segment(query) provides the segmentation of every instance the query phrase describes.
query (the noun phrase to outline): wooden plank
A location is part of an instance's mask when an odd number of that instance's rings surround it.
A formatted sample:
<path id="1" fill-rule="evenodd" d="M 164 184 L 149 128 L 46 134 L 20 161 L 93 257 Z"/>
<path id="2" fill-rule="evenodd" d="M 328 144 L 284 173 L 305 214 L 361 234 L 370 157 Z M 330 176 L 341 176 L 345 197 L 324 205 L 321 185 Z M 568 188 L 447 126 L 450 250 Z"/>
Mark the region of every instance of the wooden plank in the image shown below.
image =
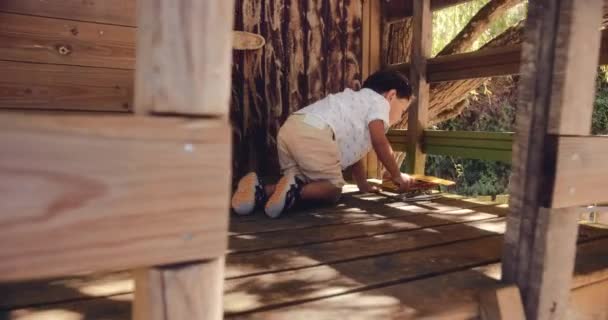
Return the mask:
<path id="1" fill-rule="evenodd" d="M 342 319 L 346 318 L 355 320 L 376 319 L 434 319 L 443 320 L 466 319 L 476 319 L 480 317 L 479 293 L 488 290 L 495 290 L 506 286 L 498 280 L 500 276 L 500 264 L 492 264 L 465 270 L 428 277 L 367 290 L 329 297 L 324 299 L 246 314 L 235 317 L 235 319 L 266 320 L 276 320 L 305 318 L 324 319 Z M 602 294 L 607 286 L 598 279 L 589 281 L 582 270 L 591 262 L 600 259 L 605 263 L 596 267 L 605 269 L 608 244 L 606 238 L 579 245 L 577 260 L 577 272 L 573 285 L 572 304 L 569 311 L 575 315 L 603 315 L 606 311 L 605 304 L 601 304 L 607 297 Z M 564 319 L 595 319 L 597 318 L 585 318 L 568 317 Z M 589 286 L 595 283 L 598 286 Z M 603 291 L 597 289 L 603 287 Z M 597 319 L 605 319 L 601 316 Z"/>
<path id="2" fill-rule="evenodd" d="M 0 91 L 4 93 L 0 98 L 0 108 L 68 110 L 128 112 L 132 110 L 133 80 L 133 71 L 125 70 L 58 65 L 53 65 L 0 61 Z"/>
<path id="3" fill-rule="evenodd" d="M 103 23 L 130 26 L 136 26 L 136 0 L 90 0 L 86 1 L 78 0 L 60 0 L 50 1 L 28 0 L 3 0 L 0 4 L 0 11 L 7 12 L 48 17 Z"/>
<path id="4" fill-rule="evenodd" d="M 555 165 L 558 149 L 554 137 L 549 136 L 556 128 L 568 130 L 575 128 L 581 133 L 588 127 L 586 123 L 568 124 L 556 124 L 556 120 L 567 122 L 581 120 L 575 117 L 571 119 L 554 116 L 572 108 L 592 108 L 592 104 L 577 106 L 568 98 L 564 98 L 563 84 L 585 76 L 595 80 L 597 53 L 588 51 L 584 59 L 571 60 L 573 47 L 599 48 L 599 44 L 583 44 L 587 41 L 600 42 L 599 31 L 601 23 L 601 1 L 589 1 L 569 0 L 558 3 L 540 0 L 529 4 L 525 41 L 522 45 L 522 74 L 519 91 L 520 95 L 517 119 L 516 141 L 513 152 L 513 172 L 511 182 L 511 207 L 514 213 L 509 217 L 504 252 L 504 280 L 518 284 L 522 292 L 527 317 L 531 319 L 547 319 L 562 316 L 567 308 L 567 290 L 571 276 L 571 261 L 563 260 L 554 266 L 549 263 L 556 257 L 571 258 L 574 254 L 573 237 L 571 232 L 556 238 L 554 243 L 550 243 L 555 228 L 575 228 L 576 219 L 552 213 L 551 219 L 547 210 L 541 208 L 551 206 L 550 188 L 555 172 Z M 588 101 L 589 96 L 593 97 L 593 86 L 576 88 L 583 101 Z M 562 219 L 565 226 L 550 221 Z M 588 32 L 585 37 L 580 36 L 580 32 Z"/>
<path id="5" fill-rule="evenodd" d="M 438 145 L 436 146 L 433 145 L 424 147 L 424 151 L 428 154 L 451 156 L 467 159 L 476 159 L 494 161 L 498 161 L 507 163 L 511 163 L 512 152 L 509 150 L 478 148 L 466 148 L 454 146 L 444 146 Z"/>
<path id="6" fill-rule="evenodd" d="M 288 218 L 270 222 L 265 219 L 260 219 L 244 223 L 238 223 L 237 219 L 234 219 L 235 223 L 231 223 L 230 232 L 235 235 L 256 235 L 265 232 L 284 230 L 291 230 L 308 229 L 321 226 L 348 224 L 356 222 L 368 221 L 420 213 L 439 212 L 464 209 L 490 203 L 460 202 L 446 204 L 431 202 L 420 202 L 410 205 L 392 200 L 384 207 L 378 208 L 378 204 L 374 201 L 388 198 L 381 195 L 369 195 L 374 200 L 366 204 L 362 203 L 360 207 L 343 208 L 335 211 L 330 214 L 326 211 L 311 211 L 315 214 L 297 215 L 296 213 Z"/>
<path id="7" fill-rule="evenodd" d="M 498 261 L 502 242 L 501 236 L 490 236 L 484 238 L 459 242 L 447 245 L 408 252 L 373 257 L 329 265 L 325 265 L 299 270 L 289 271 L 231 280 L 226 281 L 225 311 L 228 316 L 237 315 L 261 309 L 271 308 L 284 304 L 300 303 L 363 290 L 369 287 L 384 286 L 457 270 Z M 274 295 L 270 298 L 264 294 L 267 283 L 272 283 L 272 287 L 283 288 L 280 295 Z M 257 297 L 253 299 L 243 299 L 239 288 L 247 288 L 247 296 Z"/>
<path id="8" fill-rule="evenodd" d="M 458 241 L 474 239 L 503 232 L 505 224 L 503 218 L 483 218 L 483 216 L 492 217 L 478 212 L 479 216 L 474 220 L 482 220 L 468 223 L 453 222 L 449 224 L 445 222 L 454 221 L 454 217 L 445 216 L 451 220 L 442 220 L 441 215 L 427 216 L 419 216 L 409 221 L 405 219 L 396 219 L 378 224 L 374 226 L 386 226 L 386 231 L 375 234 L 366 229 L 367 236 L 352 238 L 346 237 L 345 239 L 286 248 L 239 254 L 229 255 L 226 274 L 228 278 L 233 278 L 265 274 L 331 264 L 352 260 L 393 253 L 412 251 L 443 245 Z M 340 228 L 329 228 L 324 231 L 340 231 Z M 373 230 L 374 224 L 367 223 L 366 227 Z M 401 229 L 394 228 L 393 224 L 400 225 Z M 416 220 L 423 222 L 417 226 Z"/>
<path id="9" fill-rule="evenodd" d="M 436 82 L 462 80 L 474 78 L 481 78 L 519 74 L 522 54 L 521 45 L 517 44 L 498 48 L 489 48 L 467 53 L 436 57 L 428 60 L 427 71 L 428 82 Z M 608 64 L 608 31 L 602 31 L 601 49 L 598 64 L 603 65 Z M 389 67 L 409 74 L 410 67 L 409 64 L 394 64 Z"/>
<path id="10" fill-rule="evenodd" d="M 136 112 L 140 114 L 155 113 L 201 115 L 226 115 L 229 111 L 231 73 L 232 41 L 231 32 L 233 24 L 234 10 L 234 1 L 204 1 L 180 0 L 168 2 L 159 0 L 153 0 L 139 7 L 139 27 L 137 46 L 137 56 L 136 81 L 142 84 L 136 87 Z"/>
<path id="11" fill-rule="evenodd" d="M 154 119 L 126 116 L 38 116 L 5 113 L 0 118 L 0 145 L 3 151 L 0 155 L 0 211 L 4 213 L 0 218 L 0 242 L 4 244 L 0 251 L 0 281 L 59 276 L 93 270 L 114 270 L 163 263 L 172 263 L 222 255 L 226 247 L 228 204 L 230 154 L 229 125 L 223 120 L 204 120 Z M 117 228 L 121 232 L 108 232 Z"/>
<path id="12" fill-rule="evenodd" d="M 608 156 L 604 150 L 608 150 L 608 137 L 602 136 L 596 136 L 592 137 L 561 137 L 558 141 L 558 154 L 551 206 L 557 208 L 595 204 L 608 202 L 608 196 L 606 194 L 604 186 L 608 178 L 608 168 L 605 166 L 608 160 Z"/>
<path id="13" fill-rule="evenodd" d="M 133 319 L 138 320 L 201 319 L 223 319 L 222 299 L 224 258 L 219 258 L 213 260 L 182 265 L 139 270 L 135 272 L 136 290 L 133 311 Z"/>
<path id="14" fill-rule="evenodd" d="M 414 1 L 412 56 L 412 61 L 410 73 L 410 80 L 415 98 L 408 110 L 408 134 L 406 158 L 406 172 L 416 174 L 424 174 L 425 164 L 425 155 L 422 149 L 423 132 L 427 125 L 430 96 L 430 86 L 427 80 L 427 59 L 431 58 L 432 40 L 432 16 L 430 8 L 430 0 Z"/>
<path id="15" fill-rule="evenodd" d="M 134 69 L 135 59 L 135 28 L 64 20 L 60 19 L 36 17 L 14 14 L 0 13 L 0 60 L 4 60 L 100 67 L 113 68 Z"/>
<path id="16" fill-rule="evenodd" d="M 392 318 L 396 317 L 403 318 L 467 319 L 479 317 L 478 301 L 477 294 L 485 289 L 498 288 L 502 286 L 496 279 L 500 276 L 500 264 L 493 264 L 487 266 L 405 282 L 365 291 L 336 296 L 321 300 L 244 315 L 239 318 L 252 319 L 297 319 L 304 315 L 318 319 L 341 319 L 347 316 L 354 319 Z M 73 302 L 59 299 L 53 301 L 67 301 L 55 304 L 44 304 L 30 307 L 4 309 L 0 312 L 0 316 L 17 320 L 46 317 L 56 319 L 60 316 L 85 315 L 87 319 L 130 319 L 130 308 L 132 296 L 116 291 L 115 296 L 102 295 L 100 300 L 92 291 L 90 298 Z M 608 261 L 608 241 L 604 238 L 580 244 L 578 249 L 576 274 L 573 284 L 572 309 L 585 315 L 605 311 L 605 304 L 597 304 L 607 296 L 598 291 L 588 294 L 587 288 L 598 287 L 607 277 L 589 277 L 593 272 L 604 271 Z M 61 293 L 41 285 L 38 290 L 47 292 L 49 297 L 57 298 Z M 85 288 L 96 283 L 81 279 L 75 279 L 71 282 Z M 282 289 L 273 286 L 266 294 L 280 294 Z M 241 294 L 251 297 L 247 288 L 242 288 Z M 5 290 L 3 285 L 2 293 L 11 292 Z M 107 275 L 104 279 L 110 279 L 112 275 Z M 57 284 L 55 280 L 48 285 Z"/>
<path id="17" fill-rule="evenodd" d="M 508 286 L 510 287 L 499 288 L 494 290 L 492 289 L 481 293 L 480 298 L 480 312 L 482 320 L 525 320 L 525 316 L 519 288 L 515 286 Z"/>

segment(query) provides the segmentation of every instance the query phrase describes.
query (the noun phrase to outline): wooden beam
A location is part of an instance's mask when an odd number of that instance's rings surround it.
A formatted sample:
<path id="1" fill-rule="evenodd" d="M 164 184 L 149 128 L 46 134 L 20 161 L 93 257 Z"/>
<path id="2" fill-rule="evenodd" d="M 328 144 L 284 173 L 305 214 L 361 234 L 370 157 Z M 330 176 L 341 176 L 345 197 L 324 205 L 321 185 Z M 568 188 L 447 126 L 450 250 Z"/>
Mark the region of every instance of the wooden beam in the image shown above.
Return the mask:
<path id="1" fill-rule="evenodd" d="M 562 137 L 558 139 L 557 145 L 558 154 L 557 158 L 555 180 L 553 188 L 553 196 L 551 200 L 551 206 L 558 208 L 576 206 L 589 205 L 608 202 L 608 196 L 604 187 L 608 178 L 608 154 L 604 151 L 608 150 L 608 136 L 596 136 L 594 137 Z"/>
<path id="2" fill-rule="evenodd" d="M 383 2 L 383 11 L 385 18 L 388 22 L 392 22 L 404 19 L 413 16 L 413 0 L 387 0 Z M 464 3 L 471 1 L 472 0 L 431 0 L 431 10 L 434 11 L 443 9 L 452 6 Z"/>
<path id="3" fill-rule="evenodd" d="M 224 258 L 218 258 L 211 261 L 149 269 L 140 269 L 135 272 L 136 290 L 135 294 L 137 298 L 134 302 L 133 313 L 133 319 L 160 320 L 185 319 L 223 319 L 223 277 L 209 277 L 210 274 L 222 275 L 224 271 Z"/>
<path id="4" fill-rule="evenodd" d="M 513 75 L 519 74 L 520 70 L 521 54 L 521 45 L 517 44 L 498 48 L 482 49 L 474 52 L 450 55 L 433 58 L 428 60 L 427 67 L 427 76 L 430 82 L 436 82 L 462 80 L 466 79 Z M 603 65 L 608 64 L 608 31 L 602 31 L 601 52 L 598 61 L 598 65 Z M 409 74 L 410 67 L 409 64 L 396 64 L 388 67 Z"/>
<path id="5" fill-rule="evenodd" d="M 174 1 L 150 0 L 139 6 L 139 28 L 137 45 L 136 76 L 137 83 L 144 84 L 136 87 L 136 112 L 140 114 L 150 113 L 183 114 L 202 116 L 209 115 L 228 115 L 229 109 L 231 75 L 233 11 L 234 7 L 233 1 L 208 1 L 178 0 Z"/>
<path id="6" fill-rule="evenodd" d="M 410 106 L 408 112 L 408 144 L 406 156 L 406 172 L 414 174 L 424 174 L 425 161 L 425 157 L 422 147 L 423 132 L 427 125 L 428 121 L 428 114 L 430 95 L 430 86 L 427 80 L 427 59 L 431 57 L 432 41 L 432 17 L 430 7 L 430 0 L 414 1 L 413 33 L 412 48 L 412 63 L 410 73 L 410 79 L 414 92 L 415 99 Z"/>
<path id="7" fill-rule="evenodd" d="M 63 276 L 95 270 L 119 270 L 157 264 L 166 264 L 220 256 L 225 252 L 228 217 L 228 199 L 230 180 L 230 126 L 223 120 L 158 119 L 128 116 L 84 116 L 20 114 L 4 112 L 0 117 L 0 212 L 0 281 Z"/>
<path id="8" fill-rule="evenodd" d="M 602 18 L 602 1 L 568 0 L 558 2 L 547 0 L 530 1 L 522 54 L 518 112 L 516 122 L 516 141 L 514 145 L 512 175 L 510 186 L 510 206 L 512 213 L 508 216 L 503 255 L 503 277 L 505 281 L 517 283 L 522 293 L 527 319 L 562 319 L 566 310 L 574 258 L 578 213 L 573 209 L 547 209 L 551 204 L 546 194 L 550 194 L 559 152 L 554 134 L 574 133 L 585 136 L 590 119 L 570 118 L 556 115 L 570 114 L 575 109 L 593 109 L 592 103 L 582 105 L 576 104 L 568 91 L 575 92 L 580 101 L 592 101 L 594 93 L 593 81 L 596 75 Z M 572 52 L 581 48 L 589 48 L 582 55 Z M 571 84 L 572 88 L 566 88 L 563 84 Z M 565 122 L 584 121 L 574 124 Z"/>

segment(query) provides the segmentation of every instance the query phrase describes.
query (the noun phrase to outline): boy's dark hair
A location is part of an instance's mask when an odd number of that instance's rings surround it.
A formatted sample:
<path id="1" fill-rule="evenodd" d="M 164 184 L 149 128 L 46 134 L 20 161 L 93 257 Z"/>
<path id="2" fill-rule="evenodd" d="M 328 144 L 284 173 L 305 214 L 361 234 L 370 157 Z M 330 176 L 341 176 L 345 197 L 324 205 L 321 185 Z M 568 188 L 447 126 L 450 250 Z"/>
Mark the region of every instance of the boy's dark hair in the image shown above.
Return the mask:
<path id="1" fill-rule="evenodd" d="M 380 94 L 383 94 L 393 89 L 395 89 L 399 98 L 411 98 L 412 94 L 412 90 L 407 77 L 400 72 L 395 70 L 389 70 L 385 69 L 376 72 L 369 76 L 364 82 L 362 88 L 368 88 Z"/>

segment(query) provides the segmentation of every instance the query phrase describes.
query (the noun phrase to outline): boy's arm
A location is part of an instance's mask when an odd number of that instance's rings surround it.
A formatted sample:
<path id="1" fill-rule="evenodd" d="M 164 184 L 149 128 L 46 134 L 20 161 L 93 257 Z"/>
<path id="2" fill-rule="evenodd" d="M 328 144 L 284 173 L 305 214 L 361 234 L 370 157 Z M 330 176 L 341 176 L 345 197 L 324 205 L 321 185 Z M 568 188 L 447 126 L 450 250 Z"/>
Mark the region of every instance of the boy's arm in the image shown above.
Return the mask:
<path id="1" fill-rule="evenodd" d="M 375 120 L 370 122 L 368 126 L 369 128 L 372 145 L 379 159 L 391 176 L 392 180 L 399 185 L 401 190 L 406 190 L 409 185 L 409 176 L 401 174 L 400 170 L 397 164 L 393 154 L 392 148 L 385 134 L 384 124 L 382 120 Z"/>
<path id="2" fill-rule="evenodd" d="M 351 166 L 352 175 L 358 187 L 361 192 L 374 192 L 378 190 L 378 189 L 369 184 L 367 181 L 365 169 L 363 162 L 365 158 L 363 158 Z"/>

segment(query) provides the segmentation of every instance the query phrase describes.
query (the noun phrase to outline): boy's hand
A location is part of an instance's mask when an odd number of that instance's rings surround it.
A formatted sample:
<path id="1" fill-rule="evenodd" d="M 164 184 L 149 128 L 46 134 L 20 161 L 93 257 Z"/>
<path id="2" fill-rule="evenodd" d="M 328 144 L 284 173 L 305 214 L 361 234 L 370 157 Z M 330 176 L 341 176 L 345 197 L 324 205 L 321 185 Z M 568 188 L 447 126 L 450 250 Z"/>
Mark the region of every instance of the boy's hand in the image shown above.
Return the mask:
<path id="1" fill-rule="evenodd" d="M 380 191 L 380 189 L 372 185 L 366 181 L 364 181 L 357 184 L 359 191 L 365 193 L 375 193 Z"/>
<path id="2" fill-rule="evenodd" d="M 399 185 L 399 192 L 404 192 L 408 190 L 413 182 L 413 180 L 409 175 L 402 173 L 401 174 L 395 177 L 391 177 L 391 179 L 398 187 Z"/>

